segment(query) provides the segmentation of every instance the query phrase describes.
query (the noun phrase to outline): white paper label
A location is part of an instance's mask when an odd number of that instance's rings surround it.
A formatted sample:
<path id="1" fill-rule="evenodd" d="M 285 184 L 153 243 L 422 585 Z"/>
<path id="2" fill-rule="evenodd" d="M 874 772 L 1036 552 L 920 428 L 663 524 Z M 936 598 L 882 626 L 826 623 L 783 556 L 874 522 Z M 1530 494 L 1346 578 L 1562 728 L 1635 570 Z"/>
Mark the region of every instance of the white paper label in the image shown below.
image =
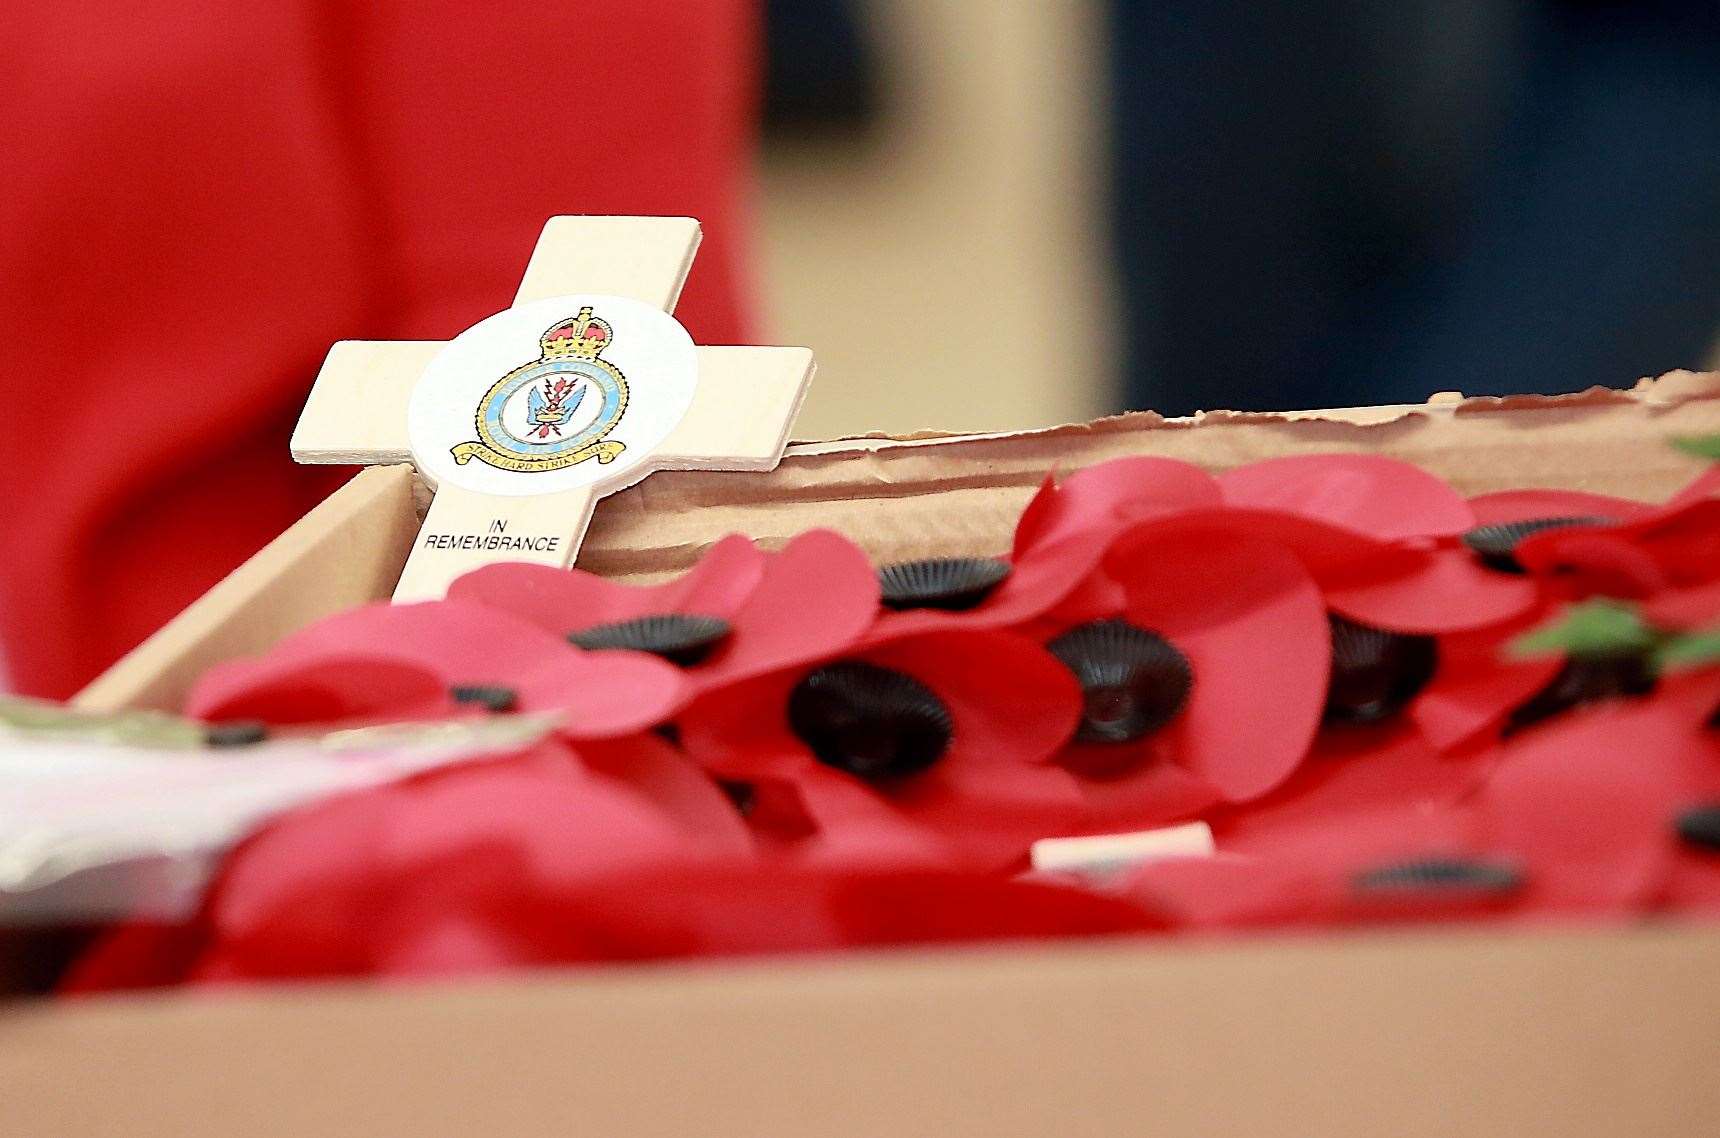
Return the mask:
<path id="1" fill-rule="evenodd" d="M 1141 832 L 1039 840 L 1031 846 L 1031 864 L 1034 871 L 1041 873 L 1070 873 L 1101 878 L 1110 877 L 1149 860 L 1182 857 L 1209 857 L 1215 853 L 1215 845 L 1211 829 L 1205 822 L 1198 822 Z"/>

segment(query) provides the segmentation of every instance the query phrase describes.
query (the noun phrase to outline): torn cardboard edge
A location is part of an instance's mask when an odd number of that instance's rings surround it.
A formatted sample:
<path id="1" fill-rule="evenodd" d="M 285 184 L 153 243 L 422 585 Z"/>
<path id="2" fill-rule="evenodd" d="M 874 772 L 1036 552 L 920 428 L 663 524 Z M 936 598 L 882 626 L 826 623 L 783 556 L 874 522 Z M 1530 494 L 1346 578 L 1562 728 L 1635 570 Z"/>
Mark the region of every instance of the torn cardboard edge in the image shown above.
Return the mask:
<path id="1" fill-rule="evenodd" d="M 991 556 L 1007 549 L 1019 511 L 1046 476 L 1129 455 L 1149 454 L 1190 461 L 1213 471 L 1288 454 L 1370 452 L 1417 463 L 1469 495 L 1525 485 L 1576 489 L 1663 500 L 1703 469 L 1701 461 L 1668 445 L 1673 436 L 1720 432 L 1720 374 L 1676 372 L 1625 391 L 1594 390 L 1569 396 L 1441 397 L 1419 406 L 1284 413 L 1213 412 L 1183 420 L 1139 412 L 1083 424 L 1004 434 L 937 434 L 838 441 L 792 446 L 776 470 L 758 473 L 663 471 L 601 503 L 578 560 L 580 569 L 633 584 L 654 583 L 684 572 L 721 536 L 740 532 L 773 549 L 806 529 L 824 527 L 843 533 L 879 564 L 928 556 Z M 74 698 L 78 707 L 106 711 L 132 707 L 176 709 L 198 673 L 222 660 L 263 651 L 281 637 L 329 613 L 388 596 L 416 531 L 425 496 L 411 466 L 372 467 L 352 480 Z"/>
<path id="2" fill-rule="evenodd" d="M 1360 426 L 1382 426 L 1412 416 L 1479 413 L 1526 408 L 1569 408 L 1595 404 L 1642 403 L 1675 405 L 1693 399 L 1720 397 L 1720 373 L 1678 370 L 1655 377 L 1641 377 L 1630 390 L 1594 386 L 1580 392 L 1551 395 L 1466 396 L 1454 391 L 1435 393 L 1424 403 L 1291 411 L 1202 411 L 1190 416 L 1168 417 L 1152 411 L 1125 412 L 1084 422 L 1007 432 L 974 433 L 929 429 L 900 434 L 872 432 L 821 440 L 794 440 L 787 453 L 802 456 L 856 452 L 933 443 L 1052 437 L 1066 433 L 1198 428 L 1209 425 L 1267 422 L 1326 422 Z"/>

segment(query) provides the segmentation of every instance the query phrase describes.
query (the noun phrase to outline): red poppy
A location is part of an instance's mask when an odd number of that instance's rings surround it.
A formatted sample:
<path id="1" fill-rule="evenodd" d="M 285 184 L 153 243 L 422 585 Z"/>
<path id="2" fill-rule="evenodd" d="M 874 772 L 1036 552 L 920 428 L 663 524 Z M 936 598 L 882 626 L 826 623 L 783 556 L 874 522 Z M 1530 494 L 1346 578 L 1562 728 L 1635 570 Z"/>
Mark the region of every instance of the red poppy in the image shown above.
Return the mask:
<path id="1" fill-rule="evenodd" d="M 1575 491 L 1543 490 L 1514 491 L 1484 496 L 1473 502 L 1483 521 L 1508 522 L 1538 517 L 1594 518 L 1605 521 L 1604 525 L 1555 527 L 1524 537 L 1512 554 L 1525 571 L 1535 574 L 1561 598 L 1574 600 L 1597 594 L 1618 597 L 1649 597 L 1668 587 L 1687 587 L 1713 582 L 1720 543 L 1720 465 L 1697 478 L 1661 507 Z"/>
<path id="2" fill-rule="evenodd" d="M 1436 759 L 1424 751 L 1356 753 L 1347 766 L 1321 772 L 1314 765 L 1258 807 L 1215 820 L 1218 857 L 1146 864 L 1131 876 L 1128 893 L 1169 920 L 1196 927 L 1234 927 L 1412 919 L 1524 920 L 1625 915 L 1657 908 L 1710 909 L 1720 900 L 1720 854 L 1704 829 L 1695 843 L 1680 828 L 1693 809 L 1720 806 L 1720 732 L 1708 723 L 1720 698 L 1720 672 L 1674 680 L 1652 700 L 1587 709 L 1531 735 L 1520 736 L 1464 774 L 1484 773 L 1474 796 L 1463 796 L 1464 780 L 1446 782 Z M 1397 768 L 1386 773 L 1367 767 L 1377 759 Z M 1413 741 L 1413 734 L 1394 733 L 1398 745 Z"/>
<path id="3" fill-rule="evenodd" d="M 1595 548 L 1616 553 L 1609 561 L 1615 582 L 1658 573 L 1626 543 L 1607 535 L 1661 512 L 1643 503 L 1578 491 L 1554 490 L 1514 490 L 1478 496 L 1469 501 L 1479 526 L 1500 526 L 1551 518 L 1605 519 L 1593 526 L 1560 527 L 1530 534 L 1513 546 L 1511 558 L 1523 567 L 1522 573 L 1491 567 L 1460 543 L 1449 543 L 1442 549 L 1448 573 L 1466 576 L 1471 584 L 1465 595 L 1473 598 L 1491 591 L 1503 599 L 1498 610 L 1510 615 L 1480 627 L 1451 631 L 1439 638 L 1437 673 L 1410 711 L 1431 743 L 1442 748 L 1456 747 L 1499 727 L 1510 712 L 1550 685 L 1566 662 L 1555 654 L 1520 659 L 1509 654 L 1509 646 L 1518 636 L 1549 619 L 1560 600 L 1583 596 L 1593 591 L 1550 569 L 1541 550 L 1547 541 L 1564 550 Z M 1599 555 L 1588 563 L 1596 571 L 1603 561 Z M 1689 603 L 1700 606 L 1704 598 L 1693 595 Z M 1637 592 L 1640 586 L 1626 585 L 1625 592 Z"/>
<path id="4" fill-rule="evenodd" d="M 1165 638 L 1194 664 L 1193 696 L 1187 711 L 1145 740 L 1071 747 L 1065 760 L 1094 799 L 1097 826 L 1159 825 L 1221 801 L 1248 801 L 1284 781 L 1306 753 L 1324 710 L 1332 632 L 1326 609 L 1386 631 L 1420 633 L 1497 624 L 1535 605 L 1534 585 L 1517 581 L 1505 592 L 1433 544 L 1471 526 L 1475 517 L 1465 501 L 1442 482 L 1409 465 L 1371 456 L 1336 455 L 1274 460 L 1227 472 L 1218 479 L 1226 504 L 1188 500 L 1117 540 L 1095 577 L 1114 591 L 1087 585 L 1032 624 L 1034 633 L 1049 640 L 1074 624 L 1114 615 Z M 1108 523 L 1127 515 L 1126 488 L 1095 480 L 1108 494 L 1090 493 L 1091 513 Z"/>
<path id="5" fill-rule="evenodd" d="M 1333 611 L 1368 626 L 1404 634 L 1435 634 L 1479 628 L 1517 617 L 1539 599 L 1533 584 L 1483 570 L 1458 539 L 1480 522 L 1474 508 L 1443 481 L 1409 464 L 1373 455 L 1314 455 L 1255 463 L 1222 476 L 1227 503 L 1254 508 L 1269 508 L 1341 531 L 1343 535 L 1311 529 L 1295 535 L 1294 546 L 1317 577 Z"/>
<path id="6" fill-rule="evenodd" d="M 519 758 L 440 770 L 416 778 L 327 800 L 279 818 L 230 853 L 194 925 L 168 938 L 132 931 L 98 954 L 72 986 L 89 988 L 89 977 L 146 976 L 149 971 L 181 967 L 188 978 L 207 981 L 349 975 L 413 975 L 478 972 L 549 961 L 537 927 L 514 908 L 522 900 L 553 895 L 617 872 L 674 864 L 733 863 L 736 855 L 712 848 L 647 799 L 571 760 L 566 749 L 552 744 Z M 194 960 L 174 962 L 187 948 L 195 951 Z"/>
<path id="7" fill-rule="evenodd" d="M 1650 597 L 1666 589 L 1701 587 L 1720 580 L 1720 498 L 1698 498 L 1604 528 L 1544 531 L 1522 541 L 1515 556 L 1530 573 L 1558 577 L 1569 596 L 1579 597 L 1597 594 L 1623 598 Z"/>
<path id="8" fill-rule="evenodd" d="M 1542 518 L 1566 518 L 1589 517 L 1625 521 L 1651 514 L 1656 507 L 1638 501 L 1577 490 L 1531 488 L 1489 492 L 1468 499 L 1477 525 L 1492 525 Z"/>
<path id="9" fill-rule="evenodd" d="M 1637 717 L 1654 719 L 1654 724 L 1644 731 L 1634 722 L 1609 727 L 1618 746 L 1629 746 L 1625 762 L 1642 753 L 1663 766 L 1675 791 L 1672 808 L 1653 831 L 1672 848 L 1672 862 L 1659 898 L 1661 905 L 1674 912 L 1720 915 L 1720 666 L 1667 675 L 1653 704 L 1636 709 Z"/>
<path id="10" fill-rule="evenodd" d="M 134 925 L 111 935 L 78 962 L 61 990 L 74 994 L 186 981 L 226 982 L 324 976 L 387 976 L 395 978 L 481 974 L 511 967 L 815 952 L 852 948 L 1141 934 L 1162 927 L 1138 907 L 1121 899 L 1050 884 L 927 870 L 814 870 L 803 867 L 672 863 L 611 872 L 585 880 L 543 878 L 522 872 L 505 857 L 473 855 L 410 883 L 372 882 L 381 892 L 410 891 L 417 904 L 402 907 L 391 897 L 373 919 L 347 927 L 341 921 L 353 891 L 337 884 L 260 915 L 226 940 L 202 924 L 176 929 Z"/>
<path id="11" fill-rule="evenodd" d="M 1118 540 L 1106 558 L 1105 570 L 1124 590 L 1119 625 L 1082 625 L 1097 636 L 1073 636 L 1070 628 L 1040 625 L 1039 631 L 1077 673 L 1089 671 L 1085 730 L 1058 760 L 1080 777 L 1093 827 L 1138 829 L 1186 817 L 1219 801 L 1244 801 L 1261 796 L 1290 776 L 1307 751 L 1322 716 L 1331 651 L 1329 626 L 1319 589 L 1294 555 L 1281 547 L 1224 527 L 1202 528 L 1177 519 L 1140 524 Z M 1142 686 L 1156 683 L 1143 667 L 1135 670 L 1125 658 L 1156 643 L 1163 658 L 1184 675 L 1177 688 L 1148 692 Z M 1157 712 L 1141 705 L 1144 697 L 1164 704 Z"/>
<path id="12" fill-rule="evenodd" d="M 747 539 L 733 535 L 715 544 L 692 570 L 674 582 L 652 587 L 627 586 L 578 570 L 560 570 L 534 564 L 510 563 L 484 567 L 457 580 L 449 590 L 450 598 L 503 611 L 559 638 L 603 628 L 614 629 L 649 618 L 672 616 L 714 619 L 714 636 L 706 654 L 683 660 L 691 691 L 705 691 L 842 650 L 869 626 L 877 613 L 879 591 L 875 572 L 858 546 L 830 530 L 811 530 L 794 538 L 779 552 L 764 555 Z"/>
<path id="13" fill-rule="evenodd" d="M 1282 834 L 1272 846 L 1249 853 L 1220 852 L 1214 857 L 1170 859 L 1144 863 L 1130 875 L 1123 893 L 1175 927 L 1209 930 L 1300 926 L 1454 915 L 1453 894 L 1393 887 L 1393 878 L 1414 880 L 1419 872 L 1466 864 L 1467 830 L 1459 813 L 1391 805 L 1358 810 L 1344 816 L 1341 824 L 1312 825 Z M 1385 888 L 1357 887 L 1369 874 L 1381 881 Z"/>
<path id="14" fill-rule="evenodd" d="M 959 631 L 896 639 L 811 665 L 788 669 L 705 695 L 679 718 L 688 753 L 720 779 L 792 785 L 818 830 L 798 851 L 812 861 L 881 860 L 919 864 L 950 863 L 993 869 L 1018 863 L 1033 839 L 1070 830 L 1079 816 L 1081 800 L 1069 775 L 1048 761 L 1074 728 L 1080 694 L 1067 671 L 1031 641 L 1000 631 Z"/>
<path id="15" fill-rule="evenodd" d="M 1466 558 L 1453 557 L 1457 536 L 1475 524 L 1470 504 L 1442 481 L 1409 464 L 1373 455 L 1329 454 L 1267 460 L 1225 472 L 1218 478 L 1225 504 L 1220 510 L 1190 510 L 1170 522 L 1201 527 L 1224 525 L 1280 545 L 1294 553 L 1318 584 L 1332 612 L 1374 628 L 1405 634 L 1429 634 L 1480 627 L 1514 617 L 1536 602 L 1533 586 L 1484 577 Z"/>
<path id="16" fill-rule="evenodd" d="M 1410 464 L 1369 454 L 1325 454 L 1266 460 L 1227 471 L 1214 480 L 1189 465 L 1162 459 L 1119 459 L 1080 471 L 1055 488 L 1048 483 L 1026 510 L 1016 533 L 1016 556 L 1072 539 L 1116 534 L 1130 522 L 1149 518 L 1200 527 L 1227 526 L 1279 544 L 1295 553 L 1320 585 L 1333 612 L 1374 627 L 1413 635 L 1482 627 L 1518 616 L 1539 599 L 1533 583 L 1483 571 L 1456 538 L 1477 523 L 1471 505 L 1442 481 Z M 1089 612 L 1102 608 L 1103 576 L 1086 574 L 1087 551 L 1078 546 L 1064 585 L 1079 577 L 1081 588 L 1069 592 L 1071 608 Z"/>
<path id="17" fill-rule="evenodd" d="M 1025 509 L 1017 525 L 1004 577 L 974 603 L 951 608 L 905 603 L 881 614 L 868 639 L 878 641 L 944 629 L 1012 628 L 1037 619 L 1053 608 L 1098 612 L 1110 607 L 1120 593 L 1098 564 L 1115 535 L 1141 517 L 1219 505 L 1217 482 L 1196 466 L 1169 459 L 1138 457 L 1110 461 L 1073 472 L 1059 483 L 1048 477 Z"/>
<path id="18" fill-rule="evenodd" d="M 1676 795 L 1664 767 L 1639 761 L 1634 751 L 1643 739 L 1632 737 L 1625 752 L 1613 727 L 1622 722 L 1640 726 L 1660 723 L 1660 716 L 1640 717 L 1633 708 L 1593 708 L 1510 745 L 1477 801 L 1477 844 L 1483 847 L 1507 852 L 1525 866 L 1523 907 L 1538 911 L 1583 912 L 1639 911 L 1666 875 L 1669 859 L 1669 808 Z"/>
<path id="19" fill-rule="evenodd" d="M 199 680 L 187 700 L 186 713 L 207 720 L 254 718 L 273 724 L 324 723 L 346 719 L 425 718 L 476 707 L 559 714 L 564 732 L 574 737 L 606 737 L 633 734 L 667 718 L 685 700 L 685 681 L 673 666 L 642 653 L 587 653 L 507 613 L 465 602 L 441 601 L 407 605 L 374 604 L 334 615 L 283 640 L 265 656 L 216 666 Z"/>
<path id="20" fill-rule="evenodd" d="M 1268 460 L 1235 468 L 1212 480 L 1194 467 L 1164 459 L 1121 459 L 1079 471 L 1054 488 L 1047 484 L 1026 510 L 1016 532 L 1016 556 L 1075 538 L 1118 533 L 1130 523 L 1152 518 L 1202 527 L 1224 525 L 1282 545 L 1294 552 L 1322 587 L 1333 610 L 1362 623 L 1407 634 L 1477 627 L 1515 616 L 1535 602 L 1533 586 L 1481 578 L 1468 566 L 1441 555 L 1442 546 L 1475 523 L 1467 502 L 1437 478 L 1409 464 L 1373 455 L 1329 454 Z M 1077 611 L 1102 608 L 1077 594 Z M 1076 557 L 1072 576 L 1085 574 L 1085 562 Z"/>
<path id="21" fill-rule="evenodd" d="M 1540 910 L 1607 912 L 1650 908 L 1658 900 L 1670 900 L 1675 908 L 1694 899 L 1713 899 L 1706 891 L 1718 853 L 1680 838 L 1679 820 L 1688 810 L 1720 801 L 1720 734 L 1709 721 L 1720 701 L 1720 671 L 1669 676 L 1653 698 L 1586 709 L 1510 744 L 1477 802 L 1478 840 L 1519 851 L 1531 868 L 1524 904 Z"/>

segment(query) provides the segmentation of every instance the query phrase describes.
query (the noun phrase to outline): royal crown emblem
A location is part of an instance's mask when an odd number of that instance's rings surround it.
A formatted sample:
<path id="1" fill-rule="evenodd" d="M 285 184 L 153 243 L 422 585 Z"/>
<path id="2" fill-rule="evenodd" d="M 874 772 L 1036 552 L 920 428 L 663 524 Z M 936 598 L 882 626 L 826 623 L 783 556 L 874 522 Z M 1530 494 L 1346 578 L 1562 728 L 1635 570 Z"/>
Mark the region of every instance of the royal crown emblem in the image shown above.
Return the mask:
<path id="1" fill-rule="evenodd" d="M 626 449 L 623 443 L 606 438 L 627 411 L 628 385 L 621 371 L 600 355 L 615 339 L 612 327 L 588 306 L 550 327 L 540 338 L 541 357 L 509 372 L 489 388 L 479 403 L 474 420 L 479 438 L 451 448 L 455 462 L 463 465 L 474 459 L 496 468 L 522 472 L 560 470 L 594 458 L 601 464 L 611 463 Z"/>

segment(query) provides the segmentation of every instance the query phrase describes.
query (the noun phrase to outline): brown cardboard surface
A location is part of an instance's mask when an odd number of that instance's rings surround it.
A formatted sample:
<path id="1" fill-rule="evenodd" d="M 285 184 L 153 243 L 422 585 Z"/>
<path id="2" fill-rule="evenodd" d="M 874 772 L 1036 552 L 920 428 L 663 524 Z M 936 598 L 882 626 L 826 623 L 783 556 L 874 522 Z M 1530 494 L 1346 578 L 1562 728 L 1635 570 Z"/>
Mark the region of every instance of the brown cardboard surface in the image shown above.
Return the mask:
<path id="1" fill-rule="evenodd" d="M 1218 947 L 1116 945 L 611 972 L 413 989 L 323 987 L 0 1008 L 0 1087 L 5 1087 L 5 1134 L 184 1138 L 194 1135 L 438 1136 L 589 1135 L 610 1138 L 1008 1138 L 1136 1135 L 1269 1138 L 1684 1138 L 1711 1133 L 1720 1112 L 1720 936 L 1665 929 L 1607 933 L 1393 935 L 1251 942 Z"/>

